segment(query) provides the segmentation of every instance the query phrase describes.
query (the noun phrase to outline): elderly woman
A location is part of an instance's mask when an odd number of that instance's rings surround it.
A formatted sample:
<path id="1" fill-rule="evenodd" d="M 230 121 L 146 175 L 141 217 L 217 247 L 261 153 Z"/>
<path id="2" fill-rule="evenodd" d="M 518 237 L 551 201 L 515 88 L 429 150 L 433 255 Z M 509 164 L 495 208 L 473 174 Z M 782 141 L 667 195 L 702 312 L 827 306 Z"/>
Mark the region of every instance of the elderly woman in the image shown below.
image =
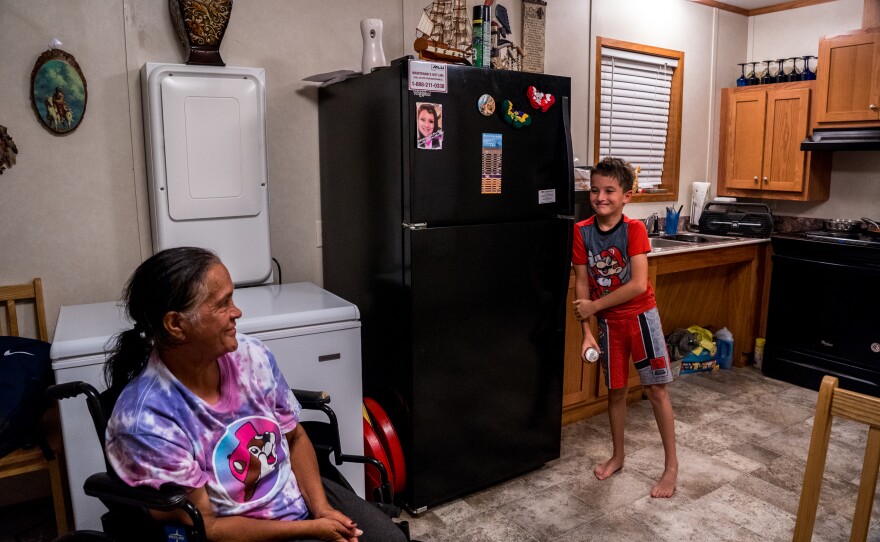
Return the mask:
<path id="1" fill-rule="evenodd" d="M 198 248 L 187 247 L 164 250 L 142 263 L 129 280 L 124 293 L 126 306 L 135 327 L 119 335 L 105 371 L 111 390 L 120 394 L 107 428 L 107 453 L 114 470 L 127 484 L 157 487 L 169 482 L 190 488 L 189 498 L 202 511 L 209 540 L 246 541 L 330 540 L 335 541 L 402 541 L 406 537 L 384 514 L 346 489 L 320 477 L 314 450 L 299 421 L 300 407 L 284 379 L 271 352 L 258 340 L 236 333 L 236 321 L 242 314 L 233 301 L 233 284 L 227 270 L 214 253 Z"/>

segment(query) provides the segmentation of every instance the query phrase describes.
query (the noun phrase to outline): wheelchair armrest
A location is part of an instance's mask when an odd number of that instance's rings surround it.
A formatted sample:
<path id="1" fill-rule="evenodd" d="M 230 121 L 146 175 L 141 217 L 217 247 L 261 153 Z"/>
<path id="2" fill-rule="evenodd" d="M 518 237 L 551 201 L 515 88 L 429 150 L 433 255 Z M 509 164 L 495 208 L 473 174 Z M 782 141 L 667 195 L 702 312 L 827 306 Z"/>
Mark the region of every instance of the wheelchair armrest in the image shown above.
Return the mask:
<path id="1" fill-rule="evenodd" d="M 84 490 L 87 495 L 121 504 L 164 511 L 174 510 L 182 507 L 187 500 L 187 491 L 179 486 L 167 484 L 158 489 L 145 486 L 132 487 L 119 480 L 112 477 L 107 473 L 97 473 L 88 477 L 84 484 Z"/>
<path id="2" fill-rule="evenodd" d="M 166 484 L 157 489 L 145 486 L 132 487 L 106 473 L 95 473 L 88 477 L 83 486 L 86 495 L 98 498 L 103 501 L 140 508 L 144 508 L 166 512 L 179 509 L 183 510 L 191 520 L 195 538 L 194 542 L 203 542 L 206 538 L 204 521 L 200 511 L 188 498 L 188 492 L 182 487 L 172 484 Z"/>
<path id="3" fill-rule="evenodd" d="M 295 397 L 299 401 L 303 408 L 315 410 L 327 405 L 331 402 L 331 396 L 325 391 L 313 391 L 309 390 L 291 389 Z"/>

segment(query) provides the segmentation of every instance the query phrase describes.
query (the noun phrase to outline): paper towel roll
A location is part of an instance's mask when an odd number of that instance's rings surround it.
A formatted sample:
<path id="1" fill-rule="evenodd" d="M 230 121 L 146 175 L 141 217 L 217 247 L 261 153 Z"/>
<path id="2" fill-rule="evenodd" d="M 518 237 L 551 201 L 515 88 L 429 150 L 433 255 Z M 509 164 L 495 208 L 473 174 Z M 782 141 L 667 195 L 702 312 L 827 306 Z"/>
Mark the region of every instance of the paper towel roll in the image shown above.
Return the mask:
<path id="1" fill-rule="evenodd" d="M 690 223 L 694 225 L 698 225 L 700 216 L 703 208 L 707 200 L 710 187 L 710 182 L 692 182 L 692 191 L 691 214 Z"/>

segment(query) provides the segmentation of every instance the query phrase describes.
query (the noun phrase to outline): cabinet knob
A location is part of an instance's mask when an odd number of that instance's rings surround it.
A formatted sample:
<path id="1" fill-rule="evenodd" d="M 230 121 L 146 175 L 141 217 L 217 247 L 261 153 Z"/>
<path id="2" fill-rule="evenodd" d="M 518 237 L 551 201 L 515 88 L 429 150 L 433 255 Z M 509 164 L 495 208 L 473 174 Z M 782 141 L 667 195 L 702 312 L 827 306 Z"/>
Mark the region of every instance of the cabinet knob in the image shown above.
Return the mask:
<path id="1" fill-rule="evenodd" d="M 767 177 L 763 177 L 763 183 L 766 183 L 764 184 L 768 183 L 768 179 Z"/>
<path id="2" fill-rule="evenodd" d="M 877 111 L 878 110 L 878 106 L 874 104 L 870 104 L 868 108 L 873 111 Z"/>
<path id="3" fill-rule="evenodd" d="M 759 180 L 758 176 L 754 176 L 754 182 L 757 183 L 759 182 Z"/>

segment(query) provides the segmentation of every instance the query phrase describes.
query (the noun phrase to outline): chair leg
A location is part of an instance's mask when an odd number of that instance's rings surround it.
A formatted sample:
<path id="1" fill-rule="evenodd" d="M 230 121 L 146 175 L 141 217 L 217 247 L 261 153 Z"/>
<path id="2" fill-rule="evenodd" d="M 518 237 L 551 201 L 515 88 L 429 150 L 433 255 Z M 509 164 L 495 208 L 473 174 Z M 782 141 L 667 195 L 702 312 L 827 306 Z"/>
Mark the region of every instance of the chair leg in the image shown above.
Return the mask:
<path id="1" fill-rule="evenodd" d="M 56 522 L 57 532 L 59 536 L 67 533 L 69 529 L 68 524 L 66 508 L 64 484 L 62 478 L 58 457 L 48 461 L 51 485 Z"/>
<path id="2" fill-rule="evenodd" d="M 821 384 L 817 404 L 804 478 L 793 537 L 793 542 L 807 542 L 811 540 L 814 527 L 831 430 L 831 403 L 837 383 L 837 378 L 831 379 L 826 375 Z"/>
<path id="3" fill-rule="evenodd" d="M 852 542 L 859 541 L 864 542 L 867 537 L 872 508 L 880 464 L 880 428 L 870 427 L 861 477 L 850 540 Z"/>

